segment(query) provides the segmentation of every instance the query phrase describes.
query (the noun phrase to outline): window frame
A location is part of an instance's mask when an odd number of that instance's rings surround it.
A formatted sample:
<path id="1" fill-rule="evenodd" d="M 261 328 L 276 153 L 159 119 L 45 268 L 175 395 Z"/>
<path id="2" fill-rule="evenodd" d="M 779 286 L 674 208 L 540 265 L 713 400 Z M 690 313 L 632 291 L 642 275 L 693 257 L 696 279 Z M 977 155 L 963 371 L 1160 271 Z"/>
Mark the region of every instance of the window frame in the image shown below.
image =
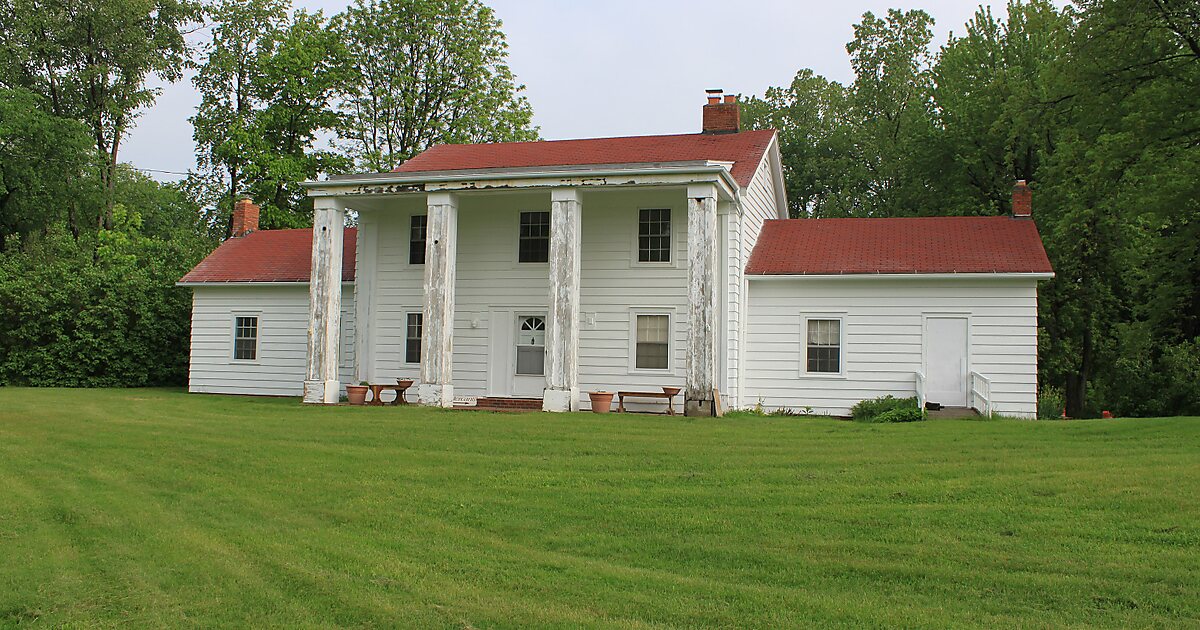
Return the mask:
<path id="1" fill-rule="evenodd" d="M 676 347 L 675 332 L 676 317 L 674 309 L 661 307 L 635 307 L 630 309 L 629 318 L 628 361 L 628 373 L 633 374 L 648 374 L 663 375 L 676 373 L 675 356 Z M 667 368 L 637 368 L 637 321 L 639 316 L 667 316 Z"/>
<path id="2" fill-rule="evenodd" d="M 239 311 L 231 313 L 230 326 L 231 337 L 230 342 L 229 359 L 230 363 L 255 365 L 260 363 L 262 352 L 263 328 L 263 320 L 261 312 Z M 239 318 L 255 318 L 254 359 L 237 359 L 238 323 Z"/>
<path id="3" fill-rule="evenodd" d="M 423 341 L 423 311 L 405 311 L 405 338 L 403 364 L 408 365 L 421 365 L 422 351 L 421 345 Z M 412 339 L 409 335 L 409 319 L 414 315 L 420 318 L 418 325 L 420 334 L 416 339 L 418 343 L 417 350 L 417 361 L 410 361 L 408 354 L 408 344 Z"/>
<path id="4" fill-rule="evenodd" d="M 847 378 L 847 363 L 846 324 L 847 314 L 844 310 L 835 312 L 809 312 L 801 315 L 800 328 L 799 373 L 802 378 Z M 838 363 L 839 370 L 835 372 L 814 372 L 808 370 L 808 329 L 809 321 L 839 321 L 838 350 L 839 348 Z"/>
<path id="5" fill-rule="evenodd" d="M 516 231 L 516 241 L 515 262 L 518 266 L 533 265 L 548 265 L 550 253 L 550 242 L 552 238 L 552 211 L 548 210 L 530 209 L 517 210 Z M 522 223 L 523 216 L 529 214 L 542 214 L 546 215 L 546 261 L 521 261 L 521 245 L 523 240 L 527 238 L 531 239 L 534 237 L 523 237 L 521 233 Z"/>
<path id="6" fill-rule="evenodd" d="M 424 266 L 426 260 L 428 227 L 428 213 L 418 213 L 409 215 L 408 237 L 408 244 L 409 248 L 408 257 L 408 264 L 411 266 Z M 423 235 L 422 233 L 421 263 L 413 262 L 413 258 L 414 250 L 413 245 L 415 241 L 413 237 L 414 222 L 417 217 L 424 217 Z"/>
<path id="7" fill-rule="evenodd" d="M 639 206 L 633 216 L 631 265 L 635 267 L 647 266 L 652 267 L 676 267 L 678 256 L 676 250 L 676 212 L 674 207 L 666 206 Z M 669 259 L 665 261 L 642 261 L 640 257 L 641 219 L 642 212 L 650 210 L 665 210 L 668 214 L 668 253 Z"/>

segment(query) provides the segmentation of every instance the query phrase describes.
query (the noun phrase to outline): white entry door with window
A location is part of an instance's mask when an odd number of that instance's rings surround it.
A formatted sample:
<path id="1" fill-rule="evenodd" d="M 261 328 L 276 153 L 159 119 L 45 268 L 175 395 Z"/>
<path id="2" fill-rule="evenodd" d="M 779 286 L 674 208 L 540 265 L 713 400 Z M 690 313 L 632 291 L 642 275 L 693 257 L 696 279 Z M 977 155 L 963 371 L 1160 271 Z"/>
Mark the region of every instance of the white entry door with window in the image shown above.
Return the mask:
<path id="1" fill-rule="evenodd" d="M 526 314 L 518 313 L 516 317 L 516 326 L 511 364 L 513 389 L 512 396 L 541 397 L 546 383 L 544 377 L 546 318 L 545 314 Z"/>
<path id="2" fill-rule="evenodd" d="M 960 316 L 931 316 L 926 318 L 925 343 L 925 351 L 926 397 L 928 401 L 951 407 L 965 407 L 967 403 L 968 371 L 968 347 L 969 339 L 967 318 Z"/>

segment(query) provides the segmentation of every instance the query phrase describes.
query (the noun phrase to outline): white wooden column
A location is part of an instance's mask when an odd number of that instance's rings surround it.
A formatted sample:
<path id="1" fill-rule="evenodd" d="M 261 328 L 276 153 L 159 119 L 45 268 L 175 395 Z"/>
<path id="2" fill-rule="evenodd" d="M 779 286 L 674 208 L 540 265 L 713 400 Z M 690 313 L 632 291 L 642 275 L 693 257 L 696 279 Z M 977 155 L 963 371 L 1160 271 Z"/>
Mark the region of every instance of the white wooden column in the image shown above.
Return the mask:
<path id="1" fill-rule="evenodd" d="M 685 386 L 685 414 L 691 416 L 709 416 L 715 413 L 713 392 L 716 385 L 717 337 L 718 329 L 718 299 L 719 289 L 717 283 L 718 247 L 716 200 L 717 194 L 713 184 L 689 185 L 687 192 L 688 199 L 689 321 Z"/>
<path id="2" fill-rule="evenodd" d="M 424 267 L 424 301 L 422 325 L 421 382 L 418 388 L 418 399 L 421 404 L 434 406 L 449 407 L 453 404 L 452 361 L 455 294 L 457 222 L 457 199 L 452 193 L 429 193 L 426 235 L 426 255 Z"/>
<path id="3" fill-rule="evenodd" d="M 338 379 L 340 348 L 343 241 L 345 214 L 343 206 L 337 198 L 319 197 L 314 199 L 313 243 L 310 276 L 310 304 L 306 372 L 303 401 L 307 403 L 335 404 L 339 401 L 341 386 Z"/>
<path id="4" fill-rule="evenodd" d="M 376 381 L 374 353 L 376 323 L 375 314 L 378 238 L 378 220 L 374 213 L 359 211 L 355 268 L 354 302 L 355 312 L 355 381 Z"/>
<path id="5" fill-rule="evenodd" d="M 545 367 L 546 387 L 543 393 L 543 411 L 577 411 L 579 407 L 578 368 L 578 346 L 580 322 L 581 195 L 577 188 L 558 188 L 551 191 L 551 207 L 549 261 L 549 293 Z"/>

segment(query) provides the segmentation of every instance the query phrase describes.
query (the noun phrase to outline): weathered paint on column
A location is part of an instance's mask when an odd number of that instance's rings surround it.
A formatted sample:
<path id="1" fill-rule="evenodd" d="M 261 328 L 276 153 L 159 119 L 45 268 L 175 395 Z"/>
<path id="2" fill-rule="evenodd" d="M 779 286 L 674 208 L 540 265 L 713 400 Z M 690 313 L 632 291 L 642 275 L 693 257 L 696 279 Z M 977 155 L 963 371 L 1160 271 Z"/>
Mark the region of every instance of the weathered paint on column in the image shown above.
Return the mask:
<path id="1" fill-rule="evenodd" d="M 457 198 L 449 193 L 429 193 L 428 198 L 428 213 L 426 233 L 426 257 L 424 267 L 424 301 L 422 325 L 421 383 L 418 388 L 418 400 L 423 405 L 449 407 L 453 404 L 452 362 L 455 297 L 457 221 Z"/>
<path id="2" fill-rule="evenodd" d="M 717 326 L 718 301 L 717 270 L 718 249 L 717 234 L 716 189 L 711 185 L 693 185 L 688 187 L 689 326 L 685 386 L 685 414 L 691 416 L 709 416 L 714 414 L 713 390 L 716 384 Z"/>
<path id="3" fill-rule="evenodd" d="M 543 393 L 543 411 L 577 411 L 579 407 L 578 372 L 578 346 L 580 318 L 581 195 L 578 189 L 564 188 L 551 190 L 551 215 L 549 261 L 549 291 L 545 370 L 547 385 Z"/>
<path id="4" fill-rule="evenodd" d="M 304 402 L 334 404 L 339 401 L 341 386 L 338 380 L 340 345 L 343 243 L 345 211 L 338 199 L 322 197 L 314 200 L 314 216 L 312 258 L 310 276 L 310 305 Z"/>
<path id="5" fill-rule="evenodd" d="M 378 244 L 378 223 L 373 213 L 360 211 L 358 215 L 358 222 L 356 256 L 357 254 L 354 293 L 355 320 L 355 382 L 375 380 L 374 348 L 376 321 L 374 317 L 377 269 L 376 263 Z"/>

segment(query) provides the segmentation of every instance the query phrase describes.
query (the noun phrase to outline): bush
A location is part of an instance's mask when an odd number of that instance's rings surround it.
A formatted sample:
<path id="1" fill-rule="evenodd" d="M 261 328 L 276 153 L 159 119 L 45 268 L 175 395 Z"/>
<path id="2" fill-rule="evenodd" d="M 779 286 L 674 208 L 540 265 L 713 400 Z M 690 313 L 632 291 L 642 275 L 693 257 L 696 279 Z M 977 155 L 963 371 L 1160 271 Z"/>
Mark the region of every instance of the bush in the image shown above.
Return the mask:
<path id="1" fill-rule="evenodd" d="M 917 398 L 913 397 L 901 399 L 888 395 L 882 397 L 861 401 L 852 407 L 851 412 L 854 420 L 863 421 L 878 422 L 877 418 L 890 411 L 898 409 L 913 409 L 923 416 L 922 410 L 918 408 Z"/>
<path id="2" fill-rule="evenodd" d="M 914 401 L 913 406 L 907 406 L 890 409 L 871 419 L 870 422 L 883 423 L 893 423 L 921 421 L 925 419 L 925 415 L 923 411 L 917 408 Z"/>

